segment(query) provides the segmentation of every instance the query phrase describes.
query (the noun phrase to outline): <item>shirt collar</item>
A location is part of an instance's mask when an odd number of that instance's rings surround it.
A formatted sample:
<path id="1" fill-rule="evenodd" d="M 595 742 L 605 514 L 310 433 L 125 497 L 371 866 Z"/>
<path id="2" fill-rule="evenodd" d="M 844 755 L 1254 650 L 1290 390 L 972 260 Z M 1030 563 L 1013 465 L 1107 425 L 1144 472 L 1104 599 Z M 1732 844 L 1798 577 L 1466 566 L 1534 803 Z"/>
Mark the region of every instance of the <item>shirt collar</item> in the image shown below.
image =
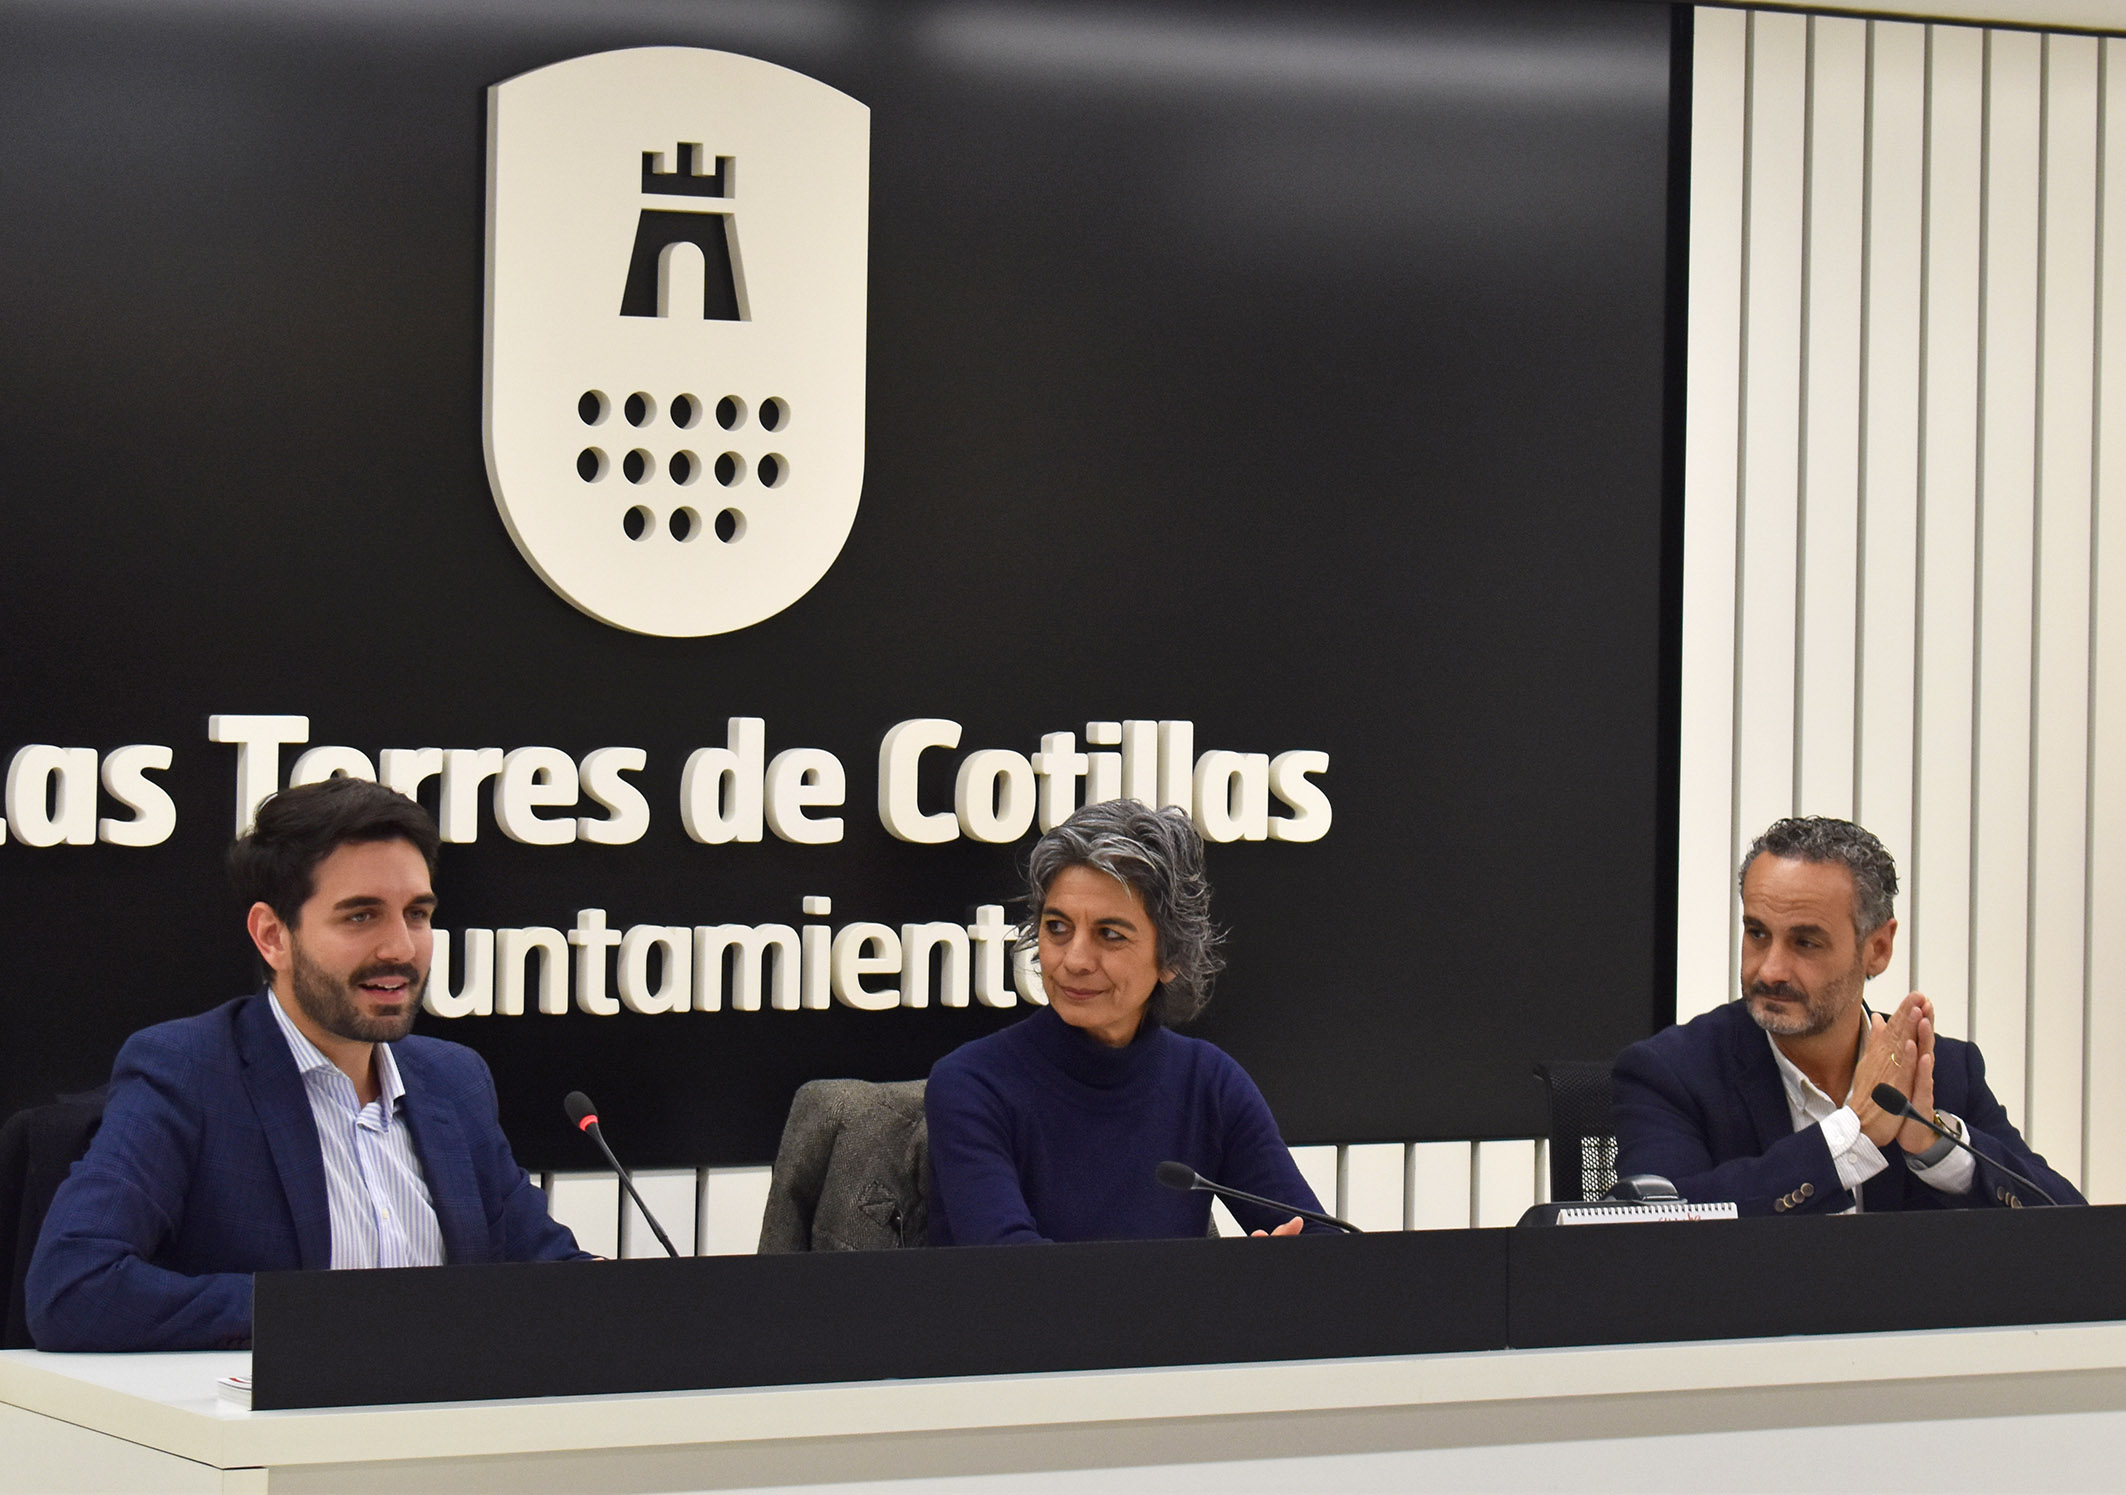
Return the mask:
<path id="1" fill-rule="evenodd" d="M 337 1070 L 330 1059 L 296 1026 L 282 1005 L 277 993 L 268 987 L 266 998 L 299 1072 L 306 1080 L 314 1072 L 321 1070 Z M 376 1043 L 373 1047 L 383 1113 L 387 1118 L 396 1112 L 405 1090 L 389 1043 Z"/>
<path id="2" fill-rule="evenodd" d="M 1833 1110 L 1846 1103 L 1832 1099 L 1785 1054 L 1771 1033 L 1765 1031 L 1764 1036 L 1775 1059 L 1791 1106 L 1800 1111 L 1807 1112 L 1812 1101 L 1819 1103 L 1824 1109 Z M 1868 1029 L 1868 1010 L 1862 1005 L 1863 1022 L 1856 1040 L 1856 1058 L 1864 1052 Z"/>

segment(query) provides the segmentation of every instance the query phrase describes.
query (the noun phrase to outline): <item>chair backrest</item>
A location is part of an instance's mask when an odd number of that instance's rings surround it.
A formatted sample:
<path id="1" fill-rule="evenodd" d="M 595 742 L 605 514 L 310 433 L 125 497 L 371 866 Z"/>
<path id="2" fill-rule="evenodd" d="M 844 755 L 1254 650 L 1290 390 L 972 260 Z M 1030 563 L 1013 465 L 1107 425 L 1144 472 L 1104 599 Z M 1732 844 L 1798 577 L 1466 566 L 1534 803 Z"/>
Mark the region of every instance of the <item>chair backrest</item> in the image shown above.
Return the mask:
<path id="1" fill-rule="evenodd" d="M 778 1147 L 758 1250 L 763 1253 L 826 1250 L 881 1249 L 927 1245 L 927 1127 L 923 1104 L 925 1080 L 885 1083 L 836 1078 L 807 1082 L 797 1091 Z"/>
<path id="2" fill-rule="evenodd" d="M 8 1286 L 4 1317 L 0 1322 L 0 1349 L 33 1348 L 26 1317 L 25 1282 L 32 1254 L 53 1197 L 75 1161 L 84 1154 L 102 1120 L 106 1087 L 82 1094 L 61 1096 L 55 1102 L 22 1110 L 0 1125 L 0 1269 Z"/>
<path id="3" fill-rule="evenodd" d="M 1549 1105 L 1549 1161 L 1552 1201 L 1565 1202 L 1600 1199 L 1617 1180 L 1617 1150 L 1612 1109 L 1611 1064 L 1606 1061 L 1554 1061 L 1537 1065 L 1535 1073 L 1545 1086 Z"/>

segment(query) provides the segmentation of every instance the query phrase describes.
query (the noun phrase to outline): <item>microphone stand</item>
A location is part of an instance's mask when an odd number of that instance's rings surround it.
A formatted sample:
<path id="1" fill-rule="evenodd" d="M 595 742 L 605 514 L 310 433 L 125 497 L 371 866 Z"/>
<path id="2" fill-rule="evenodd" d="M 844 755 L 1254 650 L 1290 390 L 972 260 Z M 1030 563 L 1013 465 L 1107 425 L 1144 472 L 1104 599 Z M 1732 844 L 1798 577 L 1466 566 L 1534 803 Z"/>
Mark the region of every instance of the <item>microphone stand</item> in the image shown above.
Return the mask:
<path id="1" fill-rule="evenodd" d="M 569 1098 L 569 1113 L 580 1129 L 594 1140 L 669 1256 L 675 1259 L 680 1255 L 665 1231 L 641 1197 L 629 1173 L 621 1164 L 603 1137 L 597 1116 L 585 1096 L 580 1116 L 575 1103 L 582 1092 L 573 1092 Z"/>
<path id="2" fill-rule="evenodd" d="M 1995 1160 L 1983 1156 L 1931 1119 L 1920 1115 L 1903 1093 L 1889 1083 L 1877 1084 L 1871 1096 L 1877 1106 L 1903 1118 L 1917 1122 L 1945 1141 L 1966 1152 L 1981 1165 L 1991 1167 L 2029 1188 L 2049 1206 L 2057 1207 L 2057 1201 L 2038 1184 Z"/>
<path id="3" fill-rule="evenodd" d="M 1299 1217 L 1305 1220 L 1334 1227 L 1349 1234 L 1365 1233 L 1353 1224 L 1329 1215 L 1253 1194 L 1210 1181 L 1178 1162 L 1164 1162 L 1154 1171 L 1157 1182 L 1180 1191 L 1204 1191 Z"/>

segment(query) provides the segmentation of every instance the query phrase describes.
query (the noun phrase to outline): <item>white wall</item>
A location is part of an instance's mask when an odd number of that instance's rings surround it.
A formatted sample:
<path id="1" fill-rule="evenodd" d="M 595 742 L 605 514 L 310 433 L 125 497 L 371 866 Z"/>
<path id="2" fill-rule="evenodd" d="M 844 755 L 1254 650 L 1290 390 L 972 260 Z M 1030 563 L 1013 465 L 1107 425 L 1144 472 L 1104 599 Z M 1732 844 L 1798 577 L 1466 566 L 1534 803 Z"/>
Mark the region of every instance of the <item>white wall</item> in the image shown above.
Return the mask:
<path id="1" fill-rule="evenodd" d="M 1697 12 L 1693 131 L 1686 504 L 1678 1009 L 1687 1018 L 1731 995 L 1737 935 L 1732 870 L 1750 835 L 1783 813 L 1855 817 L 1880 834 L 1904 870 L 1899 954 L 1876 995 L 1918 987 L 1934 998 L 1945 1032 L 1980 1043 L 1993 1086 L 2034 1145 L 2099 1201 L 2126 1200 L 2126 949 L 2119 932 L 2126 859 L 2126 510 L 2121 501 L 2126 442 L 2126 123 L 2122 42 L 2098 37 L 1702 7 Z"/>

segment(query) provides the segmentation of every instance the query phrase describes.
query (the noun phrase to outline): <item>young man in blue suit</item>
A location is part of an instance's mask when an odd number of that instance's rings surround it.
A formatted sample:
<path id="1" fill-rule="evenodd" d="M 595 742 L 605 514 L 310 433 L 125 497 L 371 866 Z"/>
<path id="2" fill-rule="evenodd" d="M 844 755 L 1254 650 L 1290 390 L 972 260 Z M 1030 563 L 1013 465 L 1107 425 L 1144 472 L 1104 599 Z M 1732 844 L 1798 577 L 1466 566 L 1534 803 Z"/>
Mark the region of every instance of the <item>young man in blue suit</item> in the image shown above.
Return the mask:
<path id="1" fill-rule="evenodd" d="M 1743 1215 L 2031 1205 L 2043 1202 L 1994 1163 L 2032 1179 L 2058 1203 L 2082 1203 L 2081 1196 L 2028 1148 L 1987 1084 L 1977 1048 L 1935 1033 L 1933 1004 L 1921 993 L 1908 994 L 1888 1018 L 1866 1009 L 1863 984 L 1888 967 L 1897 926 L 1891 912 L 1898 885 L 1894 863 L 1877 838 L 1852 822 L 1814 817 L 1780 820 L 1754 841 L 1742 865 L 1742 998 L 1624 1050 L 1613 1068 L 1619 1172 L 1664 1175 L 1687 1200 L 1735 1202 Z M 1907 1095 L 1914 1109 L 1961 1137 L 1983 1162 L 1873 1101 L 1873 1090 L 1885 1082 Z"/>
<path id="2" fill-rule="evenodd" d="M 462 1045 L 409 1035 L 430 971 L 437 829 L 425 811 L 401 794 L 358 779 L 337 778 L 273 796 L 229 853 L 232 878 L 250 905 L 246 927 L 270 975 L 267 991 L 134 1034 L 118 1055 L 103 1126 L 52 1202 L 27 1279 L 28 1324 L 40 1349 L 84 1351 L 243 1347 L 251 1335 L 252 1276 L 256 1271 L 564 1259 L 584 1256 L 514 1158 L 498 1125 L 495 1089 L 483 1060 Z"/>

